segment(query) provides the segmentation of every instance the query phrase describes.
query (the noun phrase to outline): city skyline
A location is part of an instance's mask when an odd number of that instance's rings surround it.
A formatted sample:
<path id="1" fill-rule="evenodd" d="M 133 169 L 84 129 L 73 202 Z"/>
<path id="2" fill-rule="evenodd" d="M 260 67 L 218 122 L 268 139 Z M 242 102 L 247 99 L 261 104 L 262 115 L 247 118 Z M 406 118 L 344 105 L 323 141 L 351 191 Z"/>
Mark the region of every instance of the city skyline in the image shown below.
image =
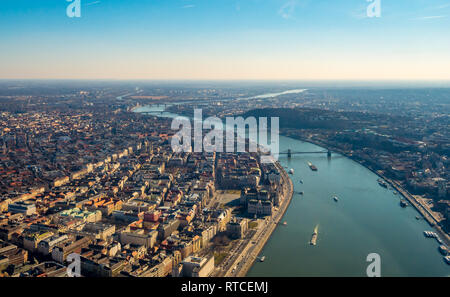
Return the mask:
<path id="1" fill-rule="evenodd" d="M 445 38 L 449 24 L 450 2 L 431 0 L 395 1 L 381 0 L 381 18 L 370 18 L 365 14 L 369 1 L 351 0 L 334 3 L 327 1 L 274 0 L 266 1 L 96 1 L 81 0 L 81 18 L 68 18 L 66 8 L 71 3 L 64 1 L 21 1 L 3 2 L 0 21 L 3 42 L 0 46 L 0 79 L 118 79 L 209 80 L 450 80 L 450 40 Z"/>
<path id="2" fill-rule="evenodd" d="M 61 278 L 114 278 L 118 281 L 146 277 L 145 293 L 155 295 L 270 295 L 285 291 L 302 292 L 302 278 L 421 277 L 450 277 L 450 37 L 450 0 L 15 0 L 2 0 L 0 14 L 0 279 Z"/>

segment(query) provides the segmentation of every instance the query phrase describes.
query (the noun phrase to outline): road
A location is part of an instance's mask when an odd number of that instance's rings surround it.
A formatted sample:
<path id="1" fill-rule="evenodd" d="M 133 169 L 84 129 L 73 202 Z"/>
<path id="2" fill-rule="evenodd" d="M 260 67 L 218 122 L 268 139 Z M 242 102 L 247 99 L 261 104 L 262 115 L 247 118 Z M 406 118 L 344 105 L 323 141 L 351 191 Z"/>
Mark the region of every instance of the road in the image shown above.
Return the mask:
<path id="1" fill-rule="evenodd" d="M 238 244 L 232 249 L 227 257 L 215 271 L 214 276 L 240 277 L 245 276 L 272 233 L 275 229 L 282 218 L 289 205 L 293 195 L 293 185 L 291 180 L 282 166 L 278 163 L 275 164 L 282 176 L 283 196 L 280 208 L 274 211 L 273 215 L 264 219 L 259 220 L 257 230 L 250 231 L 244 239 L 240 240 Z"/>
<path id="2" fill-rule="evenodd" d="M 420 214 L 426 219 L 429 224 L 433 226 L 436 232 L 445 244 L 445 245 L 450 246 L 450 238 L 447 233 L 444 232 L 439 225 L 439 220 L 434 216 L 435 215 L 420 203 L 407 191 L 397 182 L 389 179 L 385 177 L 383 177 L 387 182 L 399 192 L 402 196 L 408 200 L 411 205 L 413 205 Z"/>

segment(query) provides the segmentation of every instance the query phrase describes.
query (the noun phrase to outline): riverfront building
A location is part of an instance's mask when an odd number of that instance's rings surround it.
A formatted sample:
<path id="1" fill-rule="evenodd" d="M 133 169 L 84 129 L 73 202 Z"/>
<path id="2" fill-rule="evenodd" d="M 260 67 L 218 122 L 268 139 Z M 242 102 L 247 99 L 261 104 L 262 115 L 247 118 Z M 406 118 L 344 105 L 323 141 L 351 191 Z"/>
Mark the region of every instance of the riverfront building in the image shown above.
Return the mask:
<path id="1" fill-rule="evenodd" d="M 196 257 L 190 256 L 183 261 L 180 265 L 175 268 L 173 273 L 175 277 L 206 277 L 210 275 L 214 269 L 214 257 L 206 258 L 207 257 L 200 258 L 202 257 Z"/>
<path id="2" fill-rule="evenodd" d="M 236 218 L 227 224 L 227 233 L 229 237 L 235 239 L 239 239 L 243 238 L 245 234 L 248 229 L 248 220 L 244 218 Z"/>

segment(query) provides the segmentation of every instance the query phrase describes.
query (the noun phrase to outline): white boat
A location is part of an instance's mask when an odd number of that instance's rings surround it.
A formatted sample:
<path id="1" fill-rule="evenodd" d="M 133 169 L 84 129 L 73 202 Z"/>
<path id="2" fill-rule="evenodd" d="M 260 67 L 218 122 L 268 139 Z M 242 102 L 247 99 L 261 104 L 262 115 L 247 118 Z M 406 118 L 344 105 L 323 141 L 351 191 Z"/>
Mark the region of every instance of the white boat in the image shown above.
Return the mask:
<path id="1" fill-rule="evenodd" d="M 289 171 L 289 174 L 294 174 L 294 170 L 292 167 Z"/>
<path id="2" fill-rule="evenodd" d="M 318 232 L 319 225 L 317 225 L 314 229 L 314 231 L 312 235 L 312 237 L 310 241 L 310 245 L 314 245 L 315 246 L 317 242 Z"/>
<path id="3" fill-rule="evenodd" d="M 424 231 L 424 233 L 425 237 L 432 238 L 436 238 L 438 237 L 436 233 L 431 231 Z"/>
<path id="4" fill-rule="evenodd" d="M 440 245 L 439 250 L 440 253 L 444 256 L 450 255 L 449 254 L 449 248 L 448 250 L 447 246 L 443 245 Z"/>
<path id="5" fill-rule="evenodd" d="M 333 196 L 333 200 L 336 202 L 338 202 L 338 198 L 335 194 L 335 196 Z"/>
<path id="6" fill-rule="evenodd" d="M 450 265 L 450 256 L 445 256 L 447 257 L 444 257 L 445 262 Z"/>

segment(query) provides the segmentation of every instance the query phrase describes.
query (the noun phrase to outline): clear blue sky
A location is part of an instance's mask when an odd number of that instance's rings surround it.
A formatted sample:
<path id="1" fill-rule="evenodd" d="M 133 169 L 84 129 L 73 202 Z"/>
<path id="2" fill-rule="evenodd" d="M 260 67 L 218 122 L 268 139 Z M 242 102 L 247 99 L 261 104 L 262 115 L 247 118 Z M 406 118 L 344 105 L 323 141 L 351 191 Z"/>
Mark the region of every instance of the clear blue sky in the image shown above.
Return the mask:
<path id="1" fill-rule="evenodd" d="M 84 78 L 143 79 L 450 79 L 450 0 L 381 0 L 381 18 L 367 18 L 365 12 L 369 3 L 364 0 L 109 0 L 81 0 L 81 18 L 67 18 L 65 9 L 69 3 L 64 0 L 2 0 L 0 8 L 0 78 Z"/>

